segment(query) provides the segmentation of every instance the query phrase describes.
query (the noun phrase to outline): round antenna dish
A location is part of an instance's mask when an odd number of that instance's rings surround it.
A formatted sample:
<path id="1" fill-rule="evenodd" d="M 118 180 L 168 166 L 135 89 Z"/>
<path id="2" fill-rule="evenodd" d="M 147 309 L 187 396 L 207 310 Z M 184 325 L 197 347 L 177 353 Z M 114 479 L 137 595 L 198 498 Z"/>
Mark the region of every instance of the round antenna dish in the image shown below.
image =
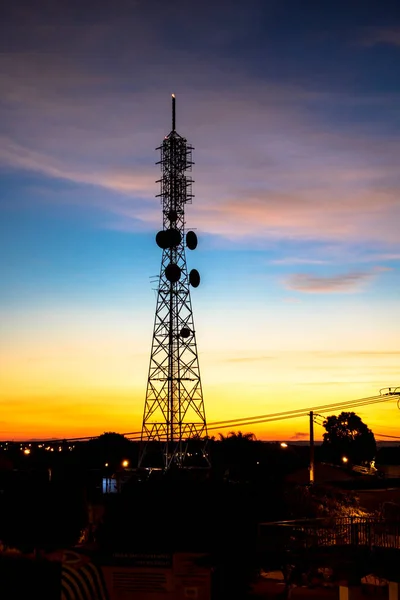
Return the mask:
<path id="1" fill-rule="evenodd" d="M 168 241 L 168 247 L 170 248 L 175 247 L 179 245 L 182 239 L 181 233 L 176 229 L 175 228 L 171 228 L 165 231 Z"/>
<path id="2" fill-rule="evenodd" d="M 198 242 L 196 233 L 193 231 L 189 231 L 186 235 L 186 244 L 189 249 L 192 250 L 196 249 L 197 245 Z"/>
<path id="3" fill-rule="evenodd" d="M 168 280 L 172 283 L 175 283 L 179 281 L 181 274 L 181 269 L 176 264 L 172 263 L 171 263 L 166 267 L 165 271 L 165 275 Z"/>
<path id="4" fill-rule="evenodd" d="M 176 210 L 175 210 L 172 209 L 168 212 L 167 217 L 171 222 L 175 222 L 177 219 L 177 215 L 178 217 Z"/>
<path id="5" fill-rule="evenodd" d="M 189 283 L 195 288 L 197 288 L 199 286 L 200 282 L 200 276 L 199 272 L 195 269 L 192 269 L 189 274 Z"/>
<path id="6" fill-rule="evenodd" d="M 159 247 L 165 250 L 165 249 L 174 247 L 178 246 L 181 242 L 182 238 L 181 234 L 178 230 L 174 228 L 169 228 L 171 229 L 163 230 L 159 231 L 156 236 L 156 242 Z"/>
<path id="7" fill-rule="evenodd" d="M 180 332 L 180 336 L 183 338 L 187 338 L 191 336 L 192 334 L 192 332 L 189 328 L 183 327 Z"/>
<path id="8" fill-rule="evenodd" d="M 168 247 L 168 240 L 165 229 L 158 232 L 156 236 L 156 242 L 159 247 L 163 249 L 167 249 Z"/>

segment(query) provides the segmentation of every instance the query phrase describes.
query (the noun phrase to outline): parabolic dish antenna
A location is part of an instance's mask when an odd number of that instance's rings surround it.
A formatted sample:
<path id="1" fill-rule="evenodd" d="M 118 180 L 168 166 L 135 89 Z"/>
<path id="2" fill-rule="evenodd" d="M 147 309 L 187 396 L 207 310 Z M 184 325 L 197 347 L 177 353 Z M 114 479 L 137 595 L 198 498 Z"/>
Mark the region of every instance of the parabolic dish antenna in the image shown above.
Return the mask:
<path id="1" fill-rule="evenodd" d="M 195 269 L 192 269 L 189 274 L 189 281 L 191 285 L 195 288 L 196 288 L 199 286 L 200 282 L 200 276 L 199 272 Z"/>
<path id="2" fill-rule="evenodd" d="M 198 242 L 196 233 L 193 231 L 188 231 L 188 233 L 186 235 L 186 244 L 189 249 L 192 250 L 196 249 L 197 245 Z"/>
<path id="3" fill-rule="evenodd" d="M 165 249 L 175 247 L 179 245 L 182 238 L 181 234 L 178 230 L 174 228 L 169 228 L 171 229 L 163 230 L 159 231 L 156 236 L 156 243 L 160 248 Z"/>
<path id="4" fill-rule="evenodd" d="M 181 270 L 178 265 L 174 264 L 175 263 L 171 263 L 166 267 L 165 271 L 165 275 L 168 280 L 172 283 L 175 283 L 179 281 L 181 274 Z"/>

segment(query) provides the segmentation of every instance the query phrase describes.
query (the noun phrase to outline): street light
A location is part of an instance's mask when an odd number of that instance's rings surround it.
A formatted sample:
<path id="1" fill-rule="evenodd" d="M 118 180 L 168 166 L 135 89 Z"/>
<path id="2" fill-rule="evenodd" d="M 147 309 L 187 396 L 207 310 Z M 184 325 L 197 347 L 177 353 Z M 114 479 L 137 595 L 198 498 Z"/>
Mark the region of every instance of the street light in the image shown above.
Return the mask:
<path id="1" fill-rule="evenodd" d="M 125 468 L 129 466 L 129 461 L 125 459 L 125 460 L 122 461 L 122 466 Z"/>
<path id="2" fill-rule="evenodd" d="M 288 446 L 289 445 L 285 442 L 281 442 L 280 445 L 282 448 L 287 448 Z"/>
<path id="3" fill-rule="evenodd" d="M 342 457 L 342 462 L 345 463 L 347 463 L 348 462 L 348 458 L 345 456 Z"/>

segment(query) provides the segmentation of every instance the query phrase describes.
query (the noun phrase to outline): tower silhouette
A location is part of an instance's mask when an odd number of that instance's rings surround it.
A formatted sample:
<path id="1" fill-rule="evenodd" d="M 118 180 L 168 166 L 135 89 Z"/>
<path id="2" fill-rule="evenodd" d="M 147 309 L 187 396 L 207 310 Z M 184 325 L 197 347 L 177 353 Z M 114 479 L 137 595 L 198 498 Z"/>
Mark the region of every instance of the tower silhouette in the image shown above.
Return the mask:
<path id="1" fill-rule="evenodd" d="M 139 467 L 156 466 L 154 453 L 149 452 L 149 445 L 161 447 L 163 468 L 168 469 L 172 466 L 184 467 L 187 456 L 188 440 L 201 439 L 207 435 L 207 429 L 190 292 L 190 287 L 199 287 L 200 276 L 197 270 L 187 271 L 185 247 L 193 251 L 197 245 L 197 237 L 194 231 L 185 231 L 185 205 L 192 203 L 192 178 L 185 173 L 192 170 L 192 146 L 175 131 L 175 95 L 172 99 L 172 130 L 164 139 L 159 149 L 162 158 L 157 164 L 161 165 L 160 193 L 163 229 L 156 234 L 156 243 L 162 250 L 161 266 L 158 284 L 156 309 L 141 437 L 142 444 L 139 459 Z"/>

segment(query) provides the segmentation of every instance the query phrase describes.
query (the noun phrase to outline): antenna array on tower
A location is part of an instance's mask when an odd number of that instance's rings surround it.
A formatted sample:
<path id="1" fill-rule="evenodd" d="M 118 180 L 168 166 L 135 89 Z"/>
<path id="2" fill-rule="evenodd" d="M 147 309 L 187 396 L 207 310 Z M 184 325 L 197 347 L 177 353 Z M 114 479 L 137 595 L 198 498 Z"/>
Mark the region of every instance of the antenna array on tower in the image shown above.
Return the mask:
<path id="1" fill-rule="evenodd" d="M 149 445 L 155 442 L 161 443 L 163 450 L 163 468 L 168 469 L 172 466 L 184 467 L 187 456 L 187 445 L 190 439 L 201 439 L 207 437 L 207 429 L 190 292 L 190 287 L 199 287 L 200 275 L 196 269 L 187 272 L 185 248 L 193 251 L 197 246 L 197 237 L 194 231 L 185 231 L 185 205 L 192 202 L 192 178 L 186 174 L 192 170 L 192 147 L 176 131 L 175 95 L 172 99 L 172 130 L 164 139 L 160 149 L 161 157 L 160 161 L 162 176 L 159 182 L 163 221 L 163 228 L 156 234 L 156 243 L 162 250 L 162 254 L 151 352 L 141 438 L 142 446 L 139 461 L 139 467 L 153 466 Z"/>

